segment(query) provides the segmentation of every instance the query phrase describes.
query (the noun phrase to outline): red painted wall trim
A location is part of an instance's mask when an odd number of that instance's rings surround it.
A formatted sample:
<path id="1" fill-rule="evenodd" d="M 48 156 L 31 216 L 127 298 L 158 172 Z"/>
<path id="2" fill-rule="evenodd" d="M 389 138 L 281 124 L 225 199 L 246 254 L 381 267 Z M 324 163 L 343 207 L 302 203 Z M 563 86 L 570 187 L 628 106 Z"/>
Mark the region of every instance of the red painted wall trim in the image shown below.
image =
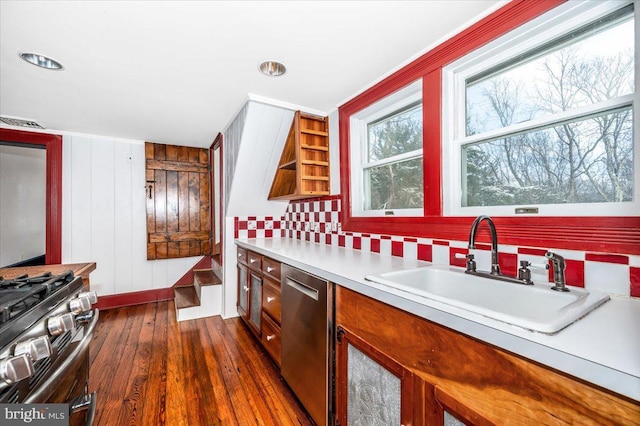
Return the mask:
<path id="1" fill-rule="evenodd" d="M 99 296 L 98 300 L 97 307 L 102 310 L 134 305 L 167 300 L 172 300 L 174 297 L 174 287 L 184 285 L 189 285 L 194 283 L 194 270 L 199 269 L 207 269 L 212 267 L 212 261 L 210 256 L 204 256 L 186 273 L 172 286 L 166 288 L 141 291 L 110 295 Z"/>
<path id="2" fill-rule="evenodd" d="M 467 240 L 472 217 L 442 217 L 441 101 L 441 68 L 449 63 L 564 2 L 564 0 L 515 0 L 459 34 L 448 40 L 344 104 L 339 109 L 339 124 L 342 207 L 342 229 L 348 231 L 422 237 L 451 240 Z M 424 145 L 425 213 L 424 217 L 369 218 L 353 217 L 351 207 L 349 129 L 351 115 L 420 78 L 423 82 Z M 640 254 L 640 217 L 498 217 L 494 219 L 501 243 L 522 246 L 571 249 L 613 253 Z M 481 233 L 479 240 L 488 242 L 488 235 Z"/>
<path id="3" fill-rule="evenodd" d="M 112 295 L 99 296 L 96 307 L 102 310 L 147 303 L 150 303 L 159 301 L 172 300 L 174 297 L 174 292 L 173 287 L 166 288 L 127 293 Z"/>
<path id="4" fill-rule="evenodd" d="M 186 273 L 175 283 L 174 283 L 173 287 L 178 286 L 185 285 L 189 285 L 194 283 L 194 270 L 199 269 L 210 269 L 212 266 L 212 260 L 210 256 L 205 256 L 200 260 Z"/>
<path id="5" fill-rule="evenodd" d="M 62 228 L 62 136 L 0 128 L 0 140 L 14 143 L 38 145 L 46 146 L 46 204 L 46 264 L 59 264 L 62 260 L 61 252 Z"/>

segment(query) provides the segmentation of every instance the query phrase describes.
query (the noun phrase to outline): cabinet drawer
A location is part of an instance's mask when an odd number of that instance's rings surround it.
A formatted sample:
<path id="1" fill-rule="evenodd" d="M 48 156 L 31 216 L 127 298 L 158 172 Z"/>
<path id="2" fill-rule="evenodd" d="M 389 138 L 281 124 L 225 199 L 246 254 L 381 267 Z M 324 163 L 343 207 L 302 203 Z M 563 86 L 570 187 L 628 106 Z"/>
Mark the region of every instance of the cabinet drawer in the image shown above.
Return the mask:
<path id="1" fill-rule="evenodd" d="M 246 264 L 247 262 L 247 250 L 241 247 L 237 247 L 237 261 Z"/>
<path id="2" fill-rule="evenodd" d="M 279 368 L 281 364 L 281 346 L 280 327 L 273 322 L 268 315 L 263 312 L 262 317 L 263 318 L 262 325 L 263 332 L 261 340 L 262 344 L 266 350 L 274 360 Z"/>
<path id="3" fill-rule="evenodd" d="M 263 311 L 264 310 L 275 319 L 278 324 L 281 320 L 281 297 L 280 284 L 266 277 L 265 278 L 263 283 L 262 304 Z"/>
<path id="4" fill-rule="evenodd" d="M 274 260 L 267 257 L 263 257 L 262 265 L 262 269 L 264 273 L 270 275 L 278 281 L 280 280 L 280 268 L 281 266 L 280 262 Z"/>
<path id="5" fill-rule="evenodd" d="M 262 261 L 261 263 L 262 256 L 254 252 L 248 250 L 247 255 L 247 263 L 250 268 L 257 271 L 261 271 L 261 267 Z"/>

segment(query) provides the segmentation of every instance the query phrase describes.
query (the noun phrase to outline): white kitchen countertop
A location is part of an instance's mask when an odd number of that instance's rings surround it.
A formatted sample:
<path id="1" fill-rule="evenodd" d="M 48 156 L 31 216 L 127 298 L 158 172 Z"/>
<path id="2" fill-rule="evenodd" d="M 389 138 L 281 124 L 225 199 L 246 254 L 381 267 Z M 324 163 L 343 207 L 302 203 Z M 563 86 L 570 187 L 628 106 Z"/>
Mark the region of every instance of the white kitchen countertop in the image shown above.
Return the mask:
<path id="1" fill-rule="evenodd" d="M 429 262 L 401 258 L 286 238 L 236 240 L 236 244 L 303 270 L 339 285 L 509 351 L 636 400 L 640 402 L 640 300 L 612 295 L 611 300 L 561 331 L 554 335 L 536 333 L 429 299 L 365 280 L 365 275 L 381 273 L 430 265 Z"/>

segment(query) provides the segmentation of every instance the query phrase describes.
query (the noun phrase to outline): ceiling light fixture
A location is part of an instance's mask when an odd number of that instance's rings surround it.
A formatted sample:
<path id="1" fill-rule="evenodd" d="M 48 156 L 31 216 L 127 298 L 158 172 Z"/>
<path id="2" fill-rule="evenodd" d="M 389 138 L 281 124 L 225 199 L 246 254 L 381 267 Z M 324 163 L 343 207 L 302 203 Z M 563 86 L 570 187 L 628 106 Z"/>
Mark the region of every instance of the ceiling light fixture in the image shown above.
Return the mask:
<path id="1" fill-rule="evenodd" d="M 61 70 L 64 68 L 61 63 L 51 58 L 35 53 L 20 53 L 19 56 L 24 60 L 32 64 L 42 68 L 53 70 Z"/>
<path id="2" fill-rule="evenodd" d="M 259 65 L 259 69 L 262 74 L 269 76 L 275 77 L 283 75 L 286 71 L 286 67 L 282 63 L 275 61 L 264 61 Z"/>

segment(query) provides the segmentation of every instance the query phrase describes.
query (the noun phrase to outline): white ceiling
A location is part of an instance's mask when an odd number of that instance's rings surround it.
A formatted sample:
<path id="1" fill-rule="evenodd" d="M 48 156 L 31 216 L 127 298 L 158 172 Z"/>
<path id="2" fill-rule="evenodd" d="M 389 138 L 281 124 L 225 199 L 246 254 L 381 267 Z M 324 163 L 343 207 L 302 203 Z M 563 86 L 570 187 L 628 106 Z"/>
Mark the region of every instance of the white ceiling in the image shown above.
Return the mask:
<path id="1" fill-rule="evenodd" d="M 223 130 L 251 94 L 297 105 L 309 110 L 329 112 L 382 77 L 504 3 L 496 0 L 358 1 L 29 1 L 0 0 L 0 115 L 33 119 L 52 130 L 73 132 L 191 146 L 208 147 L 218 132 Z M 49 56 L 63 63 L 64 71 L 49 71 L 30 65 L 19 58 L 18 52 L 35 52 Z M 287 73 L 280 78 L 265 77 L 257 71 L 258 64 L 267 58 L 282 61 L 287 67 Z"/>

